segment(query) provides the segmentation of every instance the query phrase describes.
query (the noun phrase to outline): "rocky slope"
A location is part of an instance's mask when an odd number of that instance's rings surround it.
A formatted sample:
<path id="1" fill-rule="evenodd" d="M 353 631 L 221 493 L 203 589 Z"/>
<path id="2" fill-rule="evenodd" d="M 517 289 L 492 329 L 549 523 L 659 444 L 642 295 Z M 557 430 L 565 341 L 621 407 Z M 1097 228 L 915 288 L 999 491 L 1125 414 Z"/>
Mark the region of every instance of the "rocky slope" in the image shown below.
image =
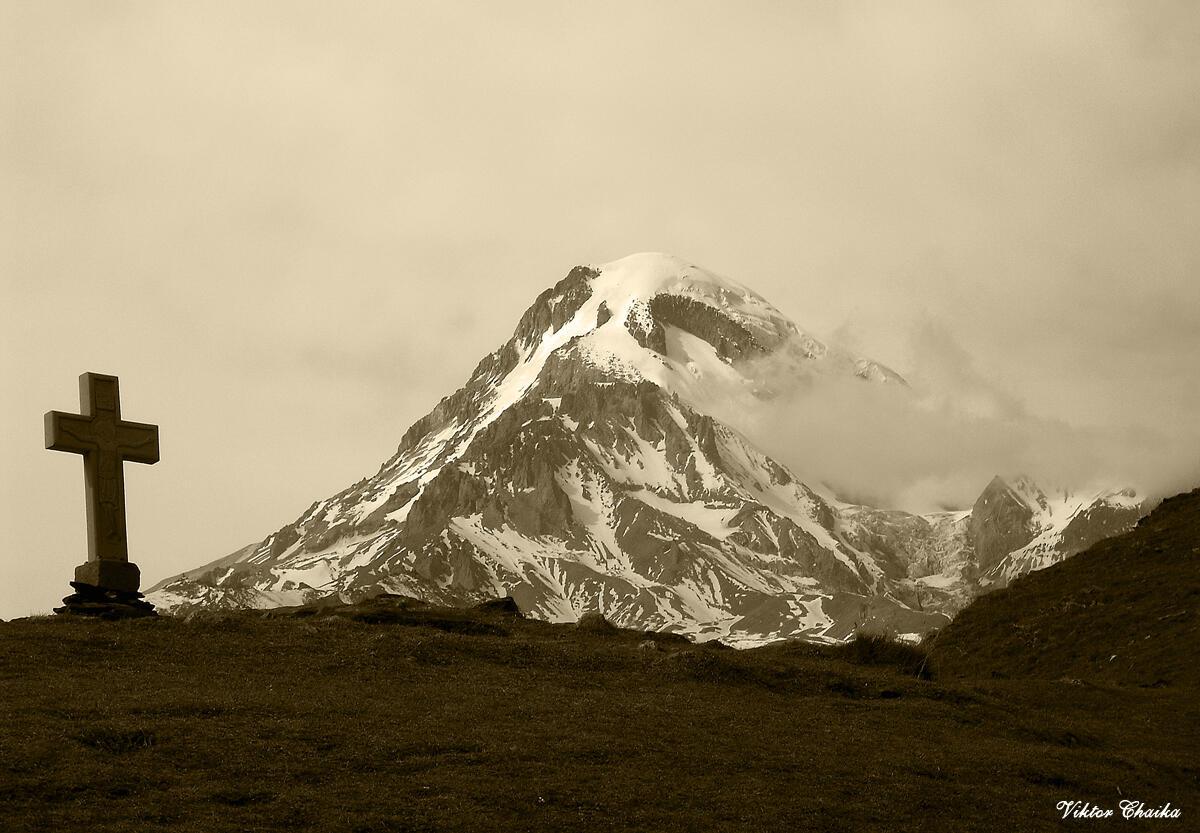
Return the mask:
<path id="1" fill-rule="evenodd" d="M 1025 479 L 991 482 L 970 511 L 923 516 L 846 504 L 816 491 L 711 414 L 733 401 L 747 409 L 775 395 L 779 378 L 802 382 L 823 375 L 857 377 L 863 384 L 906 385 L 900 376 L 876 362 L 836 349 L 805 333 L 752 290 L 670 256 L 646 253 L 597 267 L 577 267 L 529 307 L 509 341 L 481 361 L 466 384 L 406 431 L 395 454 L 373 475 L 308 508 L 295 522 L 219 561 L 165 581 L 148 594 L 155 605 L 178 612 L 215 607 L 266 607 L 304 603 L 335 593 L 348 601 L 386 591 L 446 604 L 465 604 L 511 594 L 527 614 L 563 622 L 597 610 L 618 624 L 746 644 L 782 638 L 839 639 L 864 626 L 915 634 L 939 626 L 976 594 L 1059 560 L 1135 523 L 1141 507 L 1130 493 L 1049 496 Z"/>

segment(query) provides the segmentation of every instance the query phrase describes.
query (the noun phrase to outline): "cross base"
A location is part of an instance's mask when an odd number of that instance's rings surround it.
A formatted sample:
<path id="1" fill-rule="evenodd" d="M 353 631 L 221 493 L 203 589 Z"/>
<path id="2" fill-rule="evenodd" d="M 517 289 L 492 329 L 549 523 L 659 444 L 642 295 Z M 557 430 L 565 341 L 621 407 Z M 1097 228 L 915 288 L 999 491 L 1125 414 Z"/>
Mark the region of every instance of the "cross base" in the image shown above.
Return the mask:
<path id="1" fill-rule="evenodd" d="M 75 582 L 81 584 L 122 593 L 137 593 L 140 585 L 140 571 L 136 564 L 126 561 L 102 560 L 91 560 L 75 568 Z"/>
<path id="2" fill-rule="evenodd" d="M 131 618 L 156 617 L 158 615 L 152 604 L 143 600 L 141 593 L 136 591 L 127 592 L 100 587 L 82 582 L 75 581 L 69 583 L 77 592 L 63 599 L 64 606 L 54 609 L 57 614 L 95 617 L 107 620 Z"/>

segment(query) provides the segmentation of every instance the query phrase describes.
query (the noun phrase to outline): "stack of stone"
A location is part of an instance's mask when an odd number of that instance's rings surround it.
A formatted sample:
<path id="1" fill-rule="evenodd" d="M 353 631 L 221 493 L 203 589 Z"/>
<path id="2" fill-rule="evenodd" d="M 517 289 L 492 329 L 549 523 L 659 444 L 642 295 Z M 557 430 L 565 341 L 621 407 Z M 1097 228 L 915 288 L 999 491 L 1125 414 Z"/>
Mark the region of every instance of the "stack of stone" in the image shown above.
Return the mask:
<path id="1" fill-rule="evenodd" d="M 74 581 L 69 582 L 76 592 L 63 599 L 64 607 L 54 608 L 57 614 L 87 616 L 110 620 L 158 616 L 154 606 L 144 600 L 142 592 L 107 589 Z"/>

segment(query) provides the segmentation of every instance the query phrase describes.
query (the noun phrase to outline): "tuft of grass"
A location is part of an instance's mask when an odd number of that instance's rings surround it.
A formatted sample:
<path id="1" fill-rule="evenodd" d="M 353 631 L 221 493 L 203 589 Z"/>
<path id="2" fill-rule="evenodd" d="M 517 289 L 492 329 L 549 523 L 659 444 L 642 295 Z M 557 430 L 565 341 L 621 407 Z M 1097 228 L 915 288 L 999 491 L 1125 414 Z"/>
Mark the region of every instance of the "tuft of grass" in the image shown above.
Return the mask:
<path id="1" fill-rule="evenodd" d="M 122 754 L 154 746 L 158 742 L 155 732 L 145 729 L 117 729 L 105 727 L 90 727 L 77 734 L 75 738 L 80 744 L 112 754 Z"/>
<path id="2" fill-rule="evenodd" d="M 902 641 L 887 633 L 872 633 L 859 631 L 851 641 L 827 648 L 828 655 L 859 665 L 890 667 L 905 675 L 927 680 L 934 678 L 927 649 L 921 645 Z"/>
<path id="3" fill-rule="evenodd" d="M 582 615 L 575 625 L 578 630 L 594 634 L 606 634 L 617 635 L 623 630 L 607 619 L 600 613 L 595 610 Z"/>

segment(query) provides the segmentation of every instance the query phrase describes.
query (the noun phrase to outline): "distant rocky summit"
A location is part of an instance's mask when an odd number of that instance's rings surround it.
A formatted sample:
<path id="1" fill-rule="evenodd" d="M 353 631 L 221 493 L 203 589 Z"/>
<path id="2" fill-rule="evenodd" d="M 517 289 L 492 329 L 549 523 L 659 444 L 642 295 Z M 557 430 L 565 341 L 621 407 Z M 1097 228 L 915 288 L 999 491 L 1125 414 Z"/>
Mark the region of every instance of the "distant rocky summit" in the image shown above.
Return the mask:
<path id="1" fill-rule="evenodd" d="M 766 401 L 780 373 L 792 379 L 847 378 L 865 385 L 906 386 L 901 376 L 879 363 L 826 344 L 801 329 L 752 290 L 669 255 L 640 253 L 602 266 L 579 266 L 536 299 L 505 344 L 482 359 L 466 383 L 405 431 L 395 454 L 373 475 L 306 509 L 296 521 L 227 557 L 162 582 L 148 594 L 153 604 L 170 611 L 296 605 L 335 595 L 348 602 L 385 591 L 456 606 L 510 595 L 528 616 L 571 622 L 592 611 L 621 627 L 666 631 L 745 645 L 792 637 L 835 641 L 865 627 L 915 635 L 940 626 L 978 594 L 1065 558 L 1136 523 L 1142 505 L 1132 493 L 1048 494 L 1026 479 L 992 481 L 970 511 L 920 515 L 844 502 L 819 485 L 809 485 L 715 416 L 734 394 L 746 409 Z"/>

